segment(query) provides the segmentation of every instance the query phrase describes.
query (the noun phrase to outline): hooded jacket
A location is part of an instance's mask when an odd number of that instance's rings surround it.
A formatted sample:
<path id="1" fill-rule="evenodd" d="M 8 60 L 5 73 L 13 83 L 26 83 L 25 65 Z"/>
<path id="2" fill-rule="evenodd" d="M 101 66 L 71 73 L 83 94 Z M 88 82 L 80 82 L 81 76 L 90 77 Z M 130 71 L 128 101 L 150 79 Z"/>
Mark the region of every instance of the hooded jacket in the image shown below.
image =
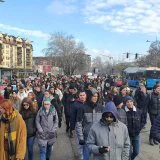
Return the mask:
<path id="1" fill-rule="evenodd" d="M 111 103 L 104 108 L 103 114 L 108 112 L 112 113 L 115 119 L 116 120 L 109 125 L 102 119 L 97 123 L 93 124 L 91 128 L 88 136 L 87 143 L 88 146 L 90 151 L 93 153 L 95 160 L 129 160 L 130 146 L 130 141 L 128 131 L 126 125 L 125 125 L 121 122 L 118 119 L 118 114 L 116 109 L 113 103 Z M 103 154 L 99 153 L 99 148 L 102 146 L 110 146 L 110 148 L 111 148 L 109 152 Z"/>
<path id="2" fill-rule="evenodd" d="M 56 108 L 51 107 L 49 113 L 47 114 L 44 108 L 45 107 L 41 107 L 37 114 L 36 119 L 36 126 L 38 131 L 37 134 L 37 140 L 39 145 L 42 146 L 47 146 L 47 144 L 52 145 L 55 143 L 56 139 L 56 130 L 58 126 L 58 118 L 57 113 L 55 109 Z"/>
<path id="3" fill-rule="evenodd" d="M 103 110 L 104 108 L 101 103 L 100 104 L 98 100 L 96 103 L 91 102 L 91 99 L 92 97 L 90 97 L 90 101 L 88 102 L 87 106 L 79 109 L 77 113 L 77 122 L 76 127 L 77 135 L 79 140 L 87 140 L 88 134 L 91 127 L 93 123 L 97 122 L 101 119 Z M 92 91 L 92 95 L 93 97 L 93 92 Z M 94 93 L 96 93 L 95 91 Z"/>

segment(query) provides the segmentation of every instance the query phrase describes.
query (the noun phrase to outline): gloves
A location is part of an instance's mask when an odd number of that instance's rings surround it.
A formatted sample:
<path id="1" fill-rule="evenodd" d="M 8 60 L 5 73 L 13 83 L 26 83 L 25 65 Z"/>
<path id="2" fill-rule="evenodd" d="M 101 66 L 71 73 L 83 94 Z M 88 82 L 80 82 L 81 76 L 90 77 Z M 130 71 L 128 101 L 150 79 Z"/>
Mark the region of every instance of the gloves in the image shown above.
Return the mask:
<path id="1" fill-rule="evenodd" d="M 85 143 L 85 141 L 83 140 L 79 140 L 79 144 L 82 145 L 86 144 Z"/>
<path id="2" fill-rule="evenodd" d="M 61 128 L 61 122 L 59 122 L 58 125 L 59 128 Z"/>
<path id="3" fill-rule="evenodd" d="M 107 147 L 103 146 L 99 148 L 99 153 L 103 154 L 109 152 L 110 148 L 109 150 L 109 147 Z"/>

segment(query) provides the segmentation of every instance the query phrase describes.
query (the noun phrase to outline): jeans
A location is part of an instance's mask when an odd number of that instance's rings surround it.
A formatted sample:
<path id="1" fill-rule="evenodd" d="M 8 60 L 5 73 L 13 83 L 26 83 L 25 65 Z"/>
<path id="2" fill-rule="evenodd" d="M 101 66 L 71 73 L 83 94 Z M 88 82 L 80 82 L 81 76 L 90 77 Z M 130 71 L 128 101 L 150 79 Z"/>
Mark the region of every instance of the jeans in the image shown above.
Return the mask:
<path id="1" fill-rule="evenodd" d="M 40 160 L 45 160 L 50 158 L 52 149 L 52 145 L 48 145 L 47 143 L 47 146 L 39 146 L 40 150 Z"/>
<path id="2" fill-rule="evenodd" d="M 149 117 L 150 115 L 151 126 L 151 128 L 153 124 L 155 119 L 158 115 L 159 114 L 154 115 L 150 114 Z M 151 135 L 151 133 L 150 131 L 150 135 L 149 138 L 152 139 L 153 139 Z M 151 129 L 149 130 L 151 131 Z"/>
<path id="3" fill-rule="evenodd" d="M 35 139 L 35 136 L 32 137 L 28 138 L 27 137 L 27 142 L 28 156 L 28 160 L 33 160 L 33 147 Z"/>
<path id="4" fill-rule="evenodd" d="M 130 137 L 131 145 L 131 160 L 134 160 L 137 155 L 138 157 L 138 155 L 140 151 L 140 136 L 138 135 L 136 136 Z"/>
<path id="5" fill-rule="evenodd" d="M 89 160 L 90 156 L 90 153 L 87 145 L 85 145 L 87 144 L 83 145 L 83 160 Z"/>

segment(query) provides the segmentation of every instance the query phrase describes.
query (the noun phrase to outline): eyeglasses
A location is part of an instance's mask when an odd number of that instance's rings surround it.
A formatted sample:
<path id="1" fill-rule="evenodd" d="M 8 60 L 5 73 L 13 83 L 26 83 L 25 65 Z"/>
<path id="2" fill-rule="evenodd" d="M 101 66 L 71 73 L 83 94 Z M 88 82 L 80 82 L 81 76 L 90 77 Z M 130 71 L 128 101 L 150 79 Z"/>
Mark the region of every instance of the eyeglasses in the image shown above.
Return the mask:
<path id="1" fill-rule="evenodd" d="M 29 104 L 23 104 L 23 106 L 29 106 Z"/>

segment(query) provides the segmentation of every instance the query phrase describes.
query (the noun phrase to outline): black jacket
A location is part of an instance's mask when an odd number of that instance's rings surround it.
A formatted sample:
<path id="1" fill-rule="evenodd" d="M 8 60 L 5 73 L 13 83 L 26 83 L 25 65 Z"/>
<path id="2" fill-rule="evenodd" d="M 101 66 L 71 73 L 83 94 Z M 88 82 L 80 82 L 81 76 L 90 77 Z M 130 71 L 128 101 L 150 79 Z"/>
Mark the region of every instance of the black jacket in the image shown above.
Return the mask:
<path id="1" fill-rule="evenodd" d="M 160 114 L 160 94 L 159 94 L 155 92 L 153 92 L 150 97 L 149 108 L 148 109 L 148 113 L 152 115 L 156 115 Z"/>
<path id="2" fill-rule="evenodd" d="M 145 123 L 141 110 L 137 108 L 135 108 L 135 105 L 133 110 L 129 110 L 126 105 L 125 107 L 125 111 L 126 111 L 128 126 L 127 124 L 129 135 L 129 136 L 133 137 L 131 136 L 136 136 L 140 134 L 141 129 L 144 127 Z"/>
<path id="3" fill-rule="evenodd" d="M 137 108 L 141 109 L 143 112 L 147 112 L 148 110 L 148 108 L 150 100 L 150 96 L 147 92 L 146 95 L 141 91 L 140 90 L 139 88 L 138 88 L 135 93 L 135 96 L 134 96 L 137 106 Z"/>
<path id="4" fill-rule="evenodd" d="M 26 125 L 27 131 L 27 138 L 29 138 L 36 135 L 36 130 L 37 132 L 36 127 L 35 121 L 36 117 L 36 113 L 32 113 L 28 115 L 27 116 L 27 111 L 23 110 L 25 111 L 21 111 L 20 114 L 21 114 L 23 119 L 24 119 Z"/>
<path id="5" fill-rule="evenodd" d="M 151 137 L 153 137 L 153 139 L 157 140 L 160 144 L 160 114 L 159 114 L 154 121 L 154 123 L 151 128 Z"/>

